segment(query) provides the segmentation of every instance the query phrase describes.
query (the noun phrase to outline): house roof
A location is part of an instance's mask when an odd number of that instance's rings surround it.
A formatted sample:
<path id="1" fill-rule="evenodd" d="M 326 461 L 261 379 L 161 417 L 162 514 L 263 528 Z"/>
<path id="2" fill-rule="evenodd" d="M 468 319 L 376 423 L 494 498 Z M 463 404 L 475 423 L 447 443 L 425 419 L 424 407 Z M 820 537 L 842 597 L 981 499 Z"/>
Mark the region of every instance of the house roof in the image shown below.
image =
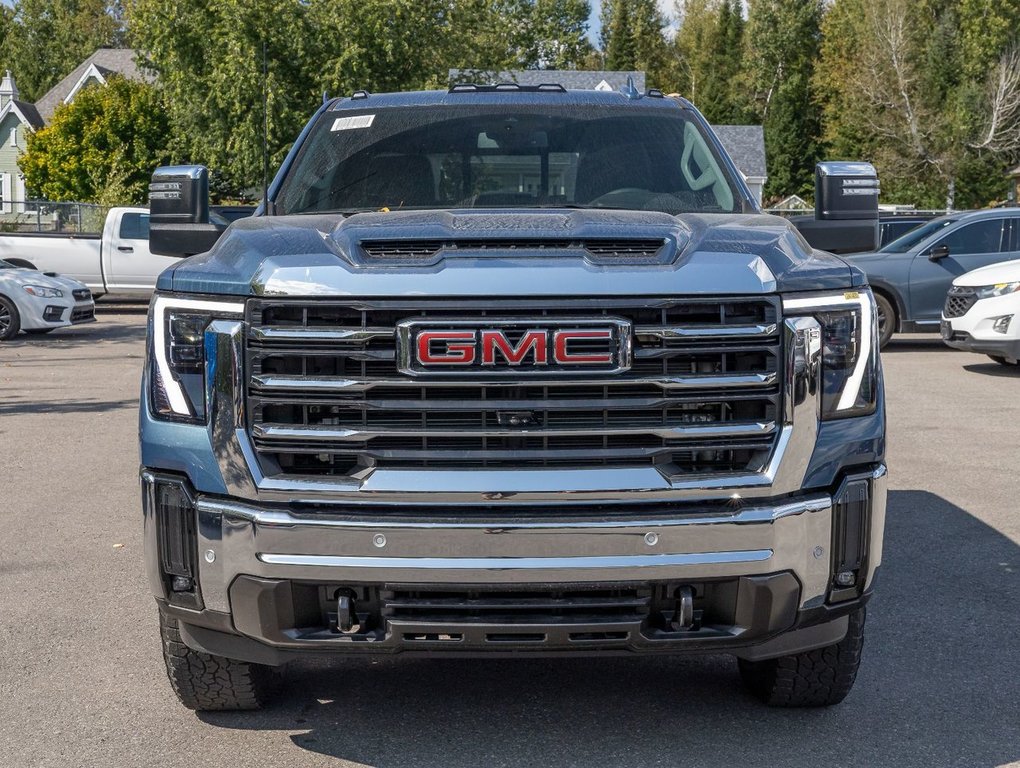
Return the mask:
<path id="1" fill-rule="evenodd" d="M 151 81 L 152 77 L 137 66 L 135 50 L 124 48 L 100 48 L 88 57 L 37 101 L 35 105 L 42 120 L 48 122 L 59 105 L 65 102 L 72 93 L 82 86 L 90 69 L 104 78 L 117 74 L 129 79 Z"/>
<path id="2" fill-rule="evenodd" d="M 599 71 L 577 70 L 519 70 L 495 72 L 491 71 L 462 69 L 450 69 L 448 73 L 450 82 L 474 82 L 478 84 L 495 84 L 503 82 L 513 82 L 522 85 L 537 85 L 549 83 L 556 83 L 567 89 L 588 90 L 605 90 L 618 91 L 626 85 L 628 77 L 633 78 L 635 86 L 639 91 L 645 91 L 645 73 L 641 71 Z"/>
<path id="3" fill-rule="evenodd" d="M 6 104 L 0 112 L 0 122 L 9 114 L 14 113 L 19 119 L 24 124 L 34 131 L 44 126 L 44 124 L 34 104 L 17 100 L 12 100 Z"/>
<path id="4" fill-rule="evenodd" d="M 767 172 L 763 128 L 759 125 L 713 125 L 714 129 L 724 147 L 739 170 L 747 177 L 767 178 Z"/>

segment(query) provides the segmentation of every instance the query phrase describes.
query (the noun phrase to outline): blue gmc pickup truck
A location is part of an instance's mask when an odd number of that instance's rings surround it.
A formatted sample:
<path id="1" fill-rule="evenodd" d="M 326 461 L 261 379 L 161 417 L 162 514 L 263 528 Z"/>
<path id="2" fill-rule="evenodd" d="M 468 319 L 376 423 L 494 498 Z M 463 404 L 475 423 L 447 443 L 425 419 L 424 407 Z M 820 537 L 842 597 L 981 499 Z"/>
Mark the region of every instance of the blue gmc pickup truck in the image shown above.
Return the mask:
<path id="1" fill-rule="evenodd" d="M 196 165 L 159 168 L 151 184 L 152 251 L 188 257 L 162 274 L 151 307 L 140 420 L 142 494 L 148 579 L 157 602 L 169 681 L 184 705 L 197 710 L 259 707 L 266 699 L 279 666 L 316 654 L 554 655 L 724 653 L 735 656 L 750 691 L 771 706 L 821 706 L 840 702 L 852 687 L 860 660 L 867 603 L 881 559 L 885 508 L 885 415 L 874 300 L 861 270 L 813 247 L 784 219 L 763 215 L 708 124 L 689 102 L 658 93 L 567 91 L 558 86 L 458 86 L 446 91 L 327 98 L 298 138 L 255 216 L 222 229 L 209 221 L 207 170 Z M 819 219 L 877 218 L 877 184 L 864 164 L 822 164 L 819 183 L 831 191 Z"/>

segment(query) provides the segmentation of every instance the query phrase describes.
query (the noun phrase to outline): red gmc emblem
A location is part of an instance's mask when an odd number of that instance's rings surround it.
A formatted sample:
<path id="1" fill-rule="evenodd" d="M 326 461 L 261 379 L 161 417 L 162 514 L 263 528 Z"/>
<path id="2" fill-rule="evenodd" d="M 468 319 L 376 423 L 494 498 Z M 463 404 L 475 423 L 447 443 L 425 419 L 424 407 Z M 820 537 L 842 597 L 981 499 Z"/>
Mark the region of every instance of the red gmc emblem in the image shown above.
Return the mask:
<path id="1" fill-rule="evenodd" d="M 584 319 L 556 319 L 554 326 L 532 321 L 486 318 L 473 321 L 457 320 L 409 320 L 398 324 L 398 365 L 403 373 L 414 375 L 435 373 L 475 375 L 512 372 L 516 375 L 563 375 L 582 372 L 616 373 L 630 368 L 631 329 L 629 321 L 616 318 Z"/>

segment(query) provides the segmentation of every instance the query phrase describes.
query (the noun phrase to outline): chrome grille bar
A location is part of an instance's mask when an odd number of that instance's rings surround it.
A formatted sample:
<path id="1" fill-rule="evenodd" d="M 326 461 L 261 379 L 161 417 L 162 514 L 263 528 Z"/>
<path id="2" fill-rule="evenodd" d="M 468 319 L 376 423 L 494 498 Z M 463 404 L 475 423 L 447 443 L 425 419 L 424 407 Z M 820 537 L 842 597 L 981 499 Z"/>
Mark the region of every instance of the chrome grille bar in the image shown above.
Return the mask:
<path id="1" fill-rule="evenodd" d="M 249 301 L 246 322 L 246 418 L 260 468 L 270 478 L 329 476 L 356 478 L 378 466 L 422 469 L 655 466 L 665 475 L 763 472 L 781 431 L 783 388 L 779 303 L 772 297 L 675 298 L 528 300 L 358 300 L 266 298 Z M 510 369 L 495 375 L 453 378 L 400 373 L 396 364 L 396 325 L 410 319 L 434 323 L 476 321 L 479 328 L 503 322 L 549 325 L 578 318 L 624 317 L 634 328 L 632 369 L 613 375 L 592 373 L 552 378 L 533 373 L 524 378 Z"/>

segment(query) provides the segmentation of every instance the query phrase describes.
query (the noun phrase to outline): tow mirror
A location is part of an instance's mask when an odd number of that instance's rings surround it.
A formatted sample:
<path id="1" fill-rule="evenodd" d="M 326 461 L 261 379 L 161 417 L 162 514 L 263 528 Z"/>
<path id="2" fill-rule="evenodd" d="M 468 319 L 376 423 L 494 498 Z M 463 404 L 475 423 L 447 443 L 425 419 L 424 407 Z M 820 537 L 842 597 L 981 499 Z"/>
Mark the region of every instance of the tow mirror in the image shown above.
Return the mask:
<path id="1" fill-rule="evenodd" d="M 935 262 L 942 260 L 950 255 L 950 250 L 949 246 L 945 244 L 941 244 L 932 248 L 929 252 L 928 257 L 930 261 Z"/>
<path id="2" fill-rule="evenodd" d="M 880 185 L 876 170 L 869 162 L 825 162 L 817 164 L 815 179 L 815 217 L 797 217 L 794 221 L 796 227 L 813 247 L 835 253 L 850 253 L 877 250 L 879 243 L 879 217 L 878 200 Z"/>
<path id="3" fill-rule="evenodd" d="M 210 220 L 209 205 L 209 185 L 208 170 L 203 166 L 167 166 L 157 168 L 152 177 L 149 189 L 150 211 L 150 252 L 159 255 L 185 257 L 208 251 L 224 231 L 225 227 Z"/>

